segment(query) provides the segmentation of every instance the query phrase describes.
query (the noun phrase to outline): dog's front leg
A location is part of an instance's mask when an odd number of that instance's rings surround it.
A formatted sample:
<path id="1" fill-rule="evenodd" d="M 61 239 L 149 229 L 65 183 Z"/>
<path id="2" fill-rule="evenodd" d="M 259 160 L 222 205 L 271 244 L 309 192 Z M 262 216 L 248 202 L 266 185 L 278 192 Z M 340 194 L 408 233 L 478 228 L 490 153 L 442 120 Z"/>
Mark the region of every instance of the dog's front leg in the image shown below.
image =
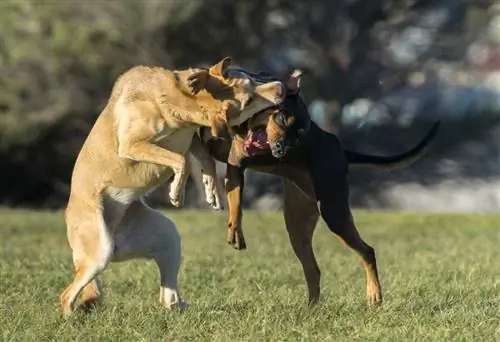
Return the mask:
<path id="1" fill-rule="evenodd" d="M 203 143 L 197 133 L 195 133 L 190 147 L 189 151 L 198 161 L 201 164 L 203 184 L 204 188 L 206 201 L 213 210 L 223 210 L 224 208 L 222 201 L 222 185 L 217 176 L 215 160 L 211 156 Z"/>
<path id="2" fill-rule="evenodd" d="M 184 204 L 185 194 L 185 189 L 187 182 L 189 178 L 190 168 L 191 166 L 188 158 L 186 160 L 185 168 L 180 171 L 174 173 L 174 178 L 170 185 L 169 196 L 169 200 L 171 204 L 175 207 L 179 208 Z"/>
<path id="3" fill-rule="evenodd" d="M 119 157 L 140 162 L 145 162 L 157 164 L 169 167 L 176 173 L 182 173 L 186 166 L 187 161 L 184 155 L 170 151 L 169 151 L 147 141 L 137 141 L 133 143 L 120 144 L 119 153 Z"/>
<path id="4" fill-rule="evenodd" d="M 147 103 L 134 103 L 121 106 L 119 114 L 121 115 L 118 130 L 118 157 L 139 162 L 144 162 L 157 164 L 169 167 L 177 174 L 182 174 L 186 167 L 186 158 L 183 154 L 167 150 L 152 143 L 155 137 L 160 133 L 163 122 L 155 107 Z"/>
<path id="5" fill-rule="evenodd" d="M 228 164 L 226 174 L 226 188 L 229 212 L 227 234 L 227 243 L 232 245 L 235 249 L 240 250 L 246 249 L 246 243 L 241 225 L 242 219 L 242 209 L 241 204 L 244 185 L 244 168 L 235 166 Z"/>

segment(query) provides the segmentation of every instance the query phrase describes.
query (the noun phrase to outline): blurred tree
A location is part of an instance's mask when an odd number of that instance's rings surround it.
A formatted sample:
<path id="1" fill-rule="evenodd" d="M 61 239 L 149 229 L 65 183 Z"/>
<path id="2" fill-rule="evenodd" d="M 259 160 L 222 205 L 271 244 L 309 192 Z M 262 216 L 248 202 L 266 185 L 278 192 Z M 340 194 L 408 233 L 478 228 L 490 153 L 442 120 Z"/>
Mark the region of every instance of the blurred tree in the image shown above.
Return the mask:
<path id="1" fill-rule="evenodd" d="M 159 65 L 178 68 L 211 63 L 229 54 L 242 66 L 252 69 L 264 69 L 283 76 L 296 66 L 305 69 L 308 74 L 304 81 L 304 95 L 307 101 L 320 100 L 327 103 L 327 128 L 336 131 L 341 108 L 358 98 L 377 99 L 407 84 L 409 75 L 431 78 L 438 74 L 443 62 L 452 67 L 462 67 L 468 45 L 483 35 L 491 1 L 437 0 L 328 0 L 306 1 L 267 0 L 111 1 L 12 1 L 0 2 L 0 144 L 0 166 L 3 176 L 0 181 L 0 201 L 6 204 L 58 207 L 67 199 L 70 173 L 77 153 L 96 117 L 104 106 L 113 83 L 121 72 L 136 64 Z"/>

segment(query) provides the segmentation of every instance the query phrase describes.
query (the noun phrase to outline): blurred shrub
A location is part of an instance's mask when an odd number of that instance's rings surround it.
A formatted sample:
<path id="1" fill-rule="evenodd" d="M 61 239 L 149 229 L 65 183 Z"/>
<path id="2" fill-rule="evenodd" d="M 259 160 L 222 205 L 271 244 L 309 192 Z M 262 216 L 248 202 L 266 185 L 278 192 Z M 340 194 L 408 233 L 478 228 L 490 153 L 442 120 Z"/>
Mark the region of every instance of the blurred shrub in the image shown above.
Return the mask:
<path id="1" fill-rule="evenodd" d="M 480 20 L 486 11 L 474 12 L 474 24 L 468 32 L 464 25 L 466 8 L 487 8 L 489 2 L 476 2 L 474 6 L 452 0 L 430 1 L 423 0 L 407 1 L 378 0 L 293 2 L 282 0 L 256 0 L 234 1 L 227 0 L 117 1 L 65 1 L 7 0 L 0 3 L 0 171 L 0 202 L 11 205 L 57 207 L 65 203 L 73 162 L 95 119 L 104 106 L 113 83 L 121 72 L 136 64 L 151 64 L 177 68 L 213 62 L 228 54 L 247 68 L 265 68 L 278 74 L 284 74 L 294 67 L 302 67 L 308 71 L 304 84 L 304 95 L 307 101 L 318 99 L 334 104 L 330 108 L 338 108 L 359 97 L 377 98 L 405 84 L 408 72 L 432 67 L 434 52 L 439 56 L 444 51 L 450 52 L 449 33 L 467 37 L 453 44 L 453 59 L 448 52 L 445 59 L 451 63 L 462 60 L 467 43 L 480 35 Z M 405 45 L 414 42 L 405 36 L 405 27 L 426 26 L 425 32 L 426 48 Z M 405 51 L 413 51 L 415 62 L 410 65 L 397 65 L 393 62 L 399 55 L 391 52 L 395 45 Z M 330 113 L 326 124 L 334 124 L 338 112 Z"/>

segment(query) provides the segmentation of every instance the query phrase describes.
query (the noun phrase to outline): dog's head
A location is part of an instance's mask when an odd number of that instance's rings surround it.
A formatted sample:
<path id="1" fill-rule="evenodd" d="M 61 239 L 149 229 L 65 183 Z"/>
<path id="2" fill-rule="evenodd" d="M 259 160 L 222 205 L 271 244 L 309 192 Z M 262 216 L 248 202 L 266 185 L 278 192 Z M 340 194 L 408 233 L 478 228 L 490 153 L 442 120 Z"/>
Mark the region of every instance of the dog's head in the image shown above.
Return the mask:
<path id="1" fill-rule="evenodd" d="M 265 154 L 271 152 L 274 157 L 279 158 L 283 157 L 292 146 L 296 145 L 300 138 L 307 132 L 310 119 L 305 105 L 300 96 L 300 83 L 303 74 L 299 71 L 295 71 L 284 80 L 279 80 L 266 73 L 259 73 L 255 74 L 242 69 L 231 67 L 231 59 L 227 57 L 209 68 L 203 81 L 203 87 L 214 99 L 223 100 L 229 104 L 224 124 L 233 127 L 238 133 L 246 135 L 244 142 L 245 153 L 250 156 L 258 154 Z"/>
<path id="2" fill-rule="evenodd" d="M 298 144 L 299 140 L 308 132 L 310 121 L 306 106 L 300 96 L 300 84 L 303 73 L 296 69 L 283 83 L 285 84 L 285 98 L 279 105 L 263 110 L 246 121 L 246 136 L 244 142 L 244 149 L 249 156 L 269 153 L 269 150 L 275 158 L 282 158 L 288 151 L 292 147 Z M 253 75 L 255 79 L 263 79 L 261 74 Z"/>
<path id="3" fill-rule="evenodd" d="M 239 75 L 231 74 L 229 68 L 232 62 L 231 57 L 225 57 L 222 60 L 208 68 L 208 75 L 204 89 L 214 98 L 225 102 L 227 106 L 226 115 L 227 123 L 232 126 L 240 124 L 246 121 L 255 114 L 267 108 L 278 105 L 283 102 L 285 95 L 285 86 L 282 82 L 275 80 L 259 84 L 250 77 L 241 74 Z"/>

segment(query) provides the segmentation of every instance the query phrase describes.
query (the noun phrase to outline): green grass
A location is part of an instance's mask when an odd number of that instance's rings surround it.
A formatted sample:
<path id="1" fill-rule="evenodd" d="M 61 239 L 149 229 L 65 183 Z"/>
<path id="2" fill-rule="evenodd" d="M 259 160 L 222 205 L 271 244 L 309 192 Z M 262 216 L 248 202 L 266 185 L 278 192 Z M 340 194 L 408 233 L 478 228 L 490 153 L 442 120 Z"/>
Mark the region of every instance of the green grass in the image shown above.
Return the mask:
<path id="1" fill-rule="evenodd" d="M 61 212 L 52 213 L 0 210 L 0 336 L 7 341 L 246 341 L 500 341 L 500 215 L 432 215 L 357 211 L 355 215 L 362 237 L 376 248 L 385 303 L 377 310 L 368 310 L 365 304 L 364 275 L 359 258 L 337 240 L 321 222 L 317 229 L 314 241 L 316 254 L 322 273 L 322 295 L 319 306 L 312 311 L 307 308 L 305 283 L 302 270 L 291 250 L 280 213 L 246 212 L 244 222 L 248 251 L 236 252 L 225 243 L 225 213 L 184 211 L 167 214 L 177 223 L 183 239 L 183 261 L 180 277 L 181 294 L 192 305 L 186 313 L 167 312 L 158 305 L 158 275 L 154 263 L 146 261 L 133 261 L 111 265 L 104 273 L 105 306 L 89 315 L 79 314 L 67 321 L 61 318 L 59 307 L 59 295 L 72 276 L 70 251 L 66 238 Z"/>

